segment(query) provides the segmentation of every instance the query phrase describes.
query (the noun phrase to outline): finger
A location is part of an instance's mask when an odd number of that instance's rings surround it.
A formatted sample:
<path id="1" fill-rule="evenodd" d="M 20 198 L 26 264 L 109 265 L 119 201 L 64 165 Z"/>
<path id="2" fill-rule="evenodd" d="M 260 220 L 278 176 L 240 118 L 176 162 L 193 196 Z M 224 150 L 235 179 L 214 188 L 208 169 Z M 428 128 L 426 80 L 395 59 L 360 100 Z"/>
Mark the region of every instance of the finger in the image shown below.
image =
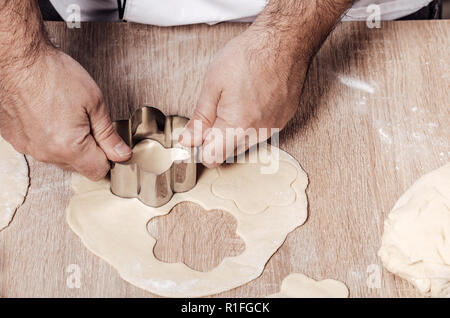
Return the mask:
<path id="1" fill-rule="evenodd" d="M 87 135 L 82 141 L 79 146 L 78 149 L 74 149 L 74 152 L 71 157 L 65 164 L 72 166 L 77 172 L 94 181 L 98 181 L 106 176 L 110 169 L 110 165 L 104 152 L 98 146 L 92 135 Z"/>
<path id="2" fill-rule="evenodd" d="M 202 145 L 205 133 L 208 129 L 212 127 L 217 115 L 217 107 L 221 93 L 221 87 L 207 77 L 206 77 L 198 103 L 193 116 L 188 123 L 179 140 L 182 145 L 187 147 L 198 146 Z"/>
<path id="3" fill-rule="evenodd" d="M 251 147 L 258 144 L 260 140 L 259 131 L 255 128 L 238 128 L 219 117 L 218 117 L 213 126 L 206 134 L 202 149 L 202 163 L 209 168 L 214 168 L 226 161 L 230 162 L 234 162 L 234 157 L 243 154 Z M 233 159 L 229 161 L 228 159 Z"/>
<path id="4" fill-rule="evenodd" d="M 207 131 L 203 144 L 202 151 L 202 162 L 206 167 L 210 168 L 214 168 L 218 166 L 224 162 L 227 158 L 234 157 L 236 149 L 236 145 L 234 135 L 227 134 L 227 128 L 230 128 L 230 126 L 227 122 L 220 118 L 217 118 L 212 128 Z"/>
<path id="5" fill-rule="evenodd" d="M 89 112 L 90 123 L 92 131 L 92 134 L 96 142 L 106 155 L 108 159 L 114 162 L 121 162 L 129 160 L 132 155 L 132 150 L 121 138 L 117 133 L 113 126 L 106 109 L 106 105 L 102 102 L 100 104 Z"/>

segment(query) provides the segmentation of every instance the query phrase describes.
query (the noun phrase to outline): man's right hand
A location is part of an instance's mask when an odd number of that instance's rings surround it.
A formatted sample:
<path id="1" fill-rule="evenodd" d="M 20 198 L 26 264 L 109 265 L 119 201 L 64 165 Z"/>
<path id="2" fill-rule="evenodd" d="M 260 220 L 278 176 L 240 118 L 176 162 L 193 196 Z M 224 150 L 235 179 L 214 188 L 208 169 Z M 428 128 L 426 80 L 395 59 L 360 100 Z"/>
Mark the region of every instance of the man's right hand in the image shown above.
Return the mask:
<path id="1" fill-rule="evenodd" d="M 30 155 L 37 160 L 54 164 L 66 170 L 74 170 L 93 180 L 102 179 L 108 172 L 110 168 L 109 160 L 115 162 L 121 162 L 130 159 L 132 152 L 115 131 L 110 120 L 100 89 L 84 68 L 69 56 L 51 47 L 48 47 L 40 53 L 32 64 L 19 70 L 13 74 L 8 74 L 8 80 L 0 84 L 0 132 L 4 139 L 11 143 L 18 152 Z"/>

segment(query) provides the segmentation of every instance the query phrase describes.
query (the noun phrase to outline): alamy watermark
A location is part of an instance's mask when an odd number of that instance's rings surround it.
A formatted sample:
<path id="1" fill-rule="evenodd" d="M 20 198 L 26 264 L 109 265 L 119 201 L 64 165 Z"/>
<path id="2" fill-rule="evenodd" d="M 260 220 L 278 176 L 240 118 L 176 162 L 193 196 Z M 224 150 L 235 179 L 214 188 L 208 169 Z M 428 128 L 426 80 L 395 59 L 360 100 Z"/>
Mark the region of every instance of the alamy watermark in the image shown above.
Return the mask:
<path id="1" fill-rule="evenodd" d="M 196 147 L 196 155 L 192 158 L 183 161 L 209 164 L 222 163 L 221 162 L 243 164 L 248 163 L 261 165 L 261 174 L 273 174 L 278 173 L 280 156 L 279 149 L 279 128 L 227 128 L 223 129 L 215 128 L 208 128 L 205 133 L 202 121 L 195 120 L 191 137 L 195 140 L 203 140 L 203 145 Z M 173 136 L 178 136 L 182 134 L 184 128 L 174 129 Z M 249 148 L 252 155 L 246 155 Z M 177 158 L 171 158 L 176 162 Z M 268 141 L 270 138 L 270 147 Z"/>
<path id="2" fill-rule="evenodd" d="M 380 5 L 374 4 L 372 4 L 367 7 L 366 12 L 369 14 L 366 21 L 366 24 L 369 29 L 377 28 L 377 29 L 381 28 L 381 9 Z"/>
<path id="3" fill-rule="evenodd" d="M 68 275 L 66 281 L 66 286 L 70 289 L 77 289 L 81 288 L 81 269 L 79 265 L 75 264 L 71 264 L 66 267 L 66 272 Z"/>
<path id="4" fill-rule="evenodd" d="M 368 276 L 367 277 L 366 284 L 369 289 L 381 289 L 382 287 L 382 269 L 380 265 L 376 264 L 372 264 L 367 267 L 367 272 Z"/>
<path id="5" fill-rule="evenodd" d="M 68 29 L 81 28 L 81 7 L 77 4 L 70 4 L 66 9 L 67 16 L 66 21 Z"/>

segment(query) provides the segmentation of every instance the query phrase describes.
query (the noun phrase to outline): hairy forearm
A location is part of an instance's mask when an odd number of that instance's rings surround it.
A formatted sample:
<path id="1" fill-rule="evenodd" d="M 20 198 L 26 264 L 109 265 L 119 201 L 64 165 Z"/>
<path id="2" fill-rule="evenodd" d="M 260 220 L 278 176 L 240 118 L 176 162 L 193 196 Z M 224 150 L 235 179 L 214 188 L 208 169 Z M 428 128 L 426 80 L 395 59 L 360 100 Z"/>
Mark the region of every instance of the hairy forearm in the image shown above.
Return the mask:
<path id="1" fill-rule="evenodd" d="M 6 75 L 28 67 L 34 63 L 41 53 L 49 47 L 49 42 L 43 24 L 41 15 L 38 4 L 36 0 L 2 0 L 0 7 L 0 73 Z"/>
<path id="2" fill-rule="evenodd" d="M 271 0 L 266 7 L 253 24 L 252 28 L 268 33 L 279 48 L 279 49 L 308 59 L 313 57 L 341 17 L 352 4 L 355 0 Z"/>

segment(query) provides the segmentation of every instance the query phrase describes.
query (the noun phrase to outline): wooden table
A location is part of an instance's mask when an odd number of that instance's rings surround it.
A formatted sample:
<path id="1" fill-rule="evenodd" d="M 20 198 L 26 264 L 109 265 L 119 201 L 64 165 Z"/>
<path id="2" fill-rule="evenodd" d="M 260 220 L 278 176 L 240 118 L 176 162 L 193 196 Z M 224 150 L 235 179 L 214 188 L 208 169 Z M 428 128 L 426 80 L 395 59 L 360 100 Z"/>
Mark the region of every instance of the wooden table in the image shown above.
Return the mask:
<path id="1" fill-rule="evenodd" d="M 281 147 L 297 159 L 309 175 L 310 185 L 307 191 L 309 202 L 309 218 L 305 225 L 291 233 L 284 244 L 268 263 L 262 276 L 246 285 L 218 295 L 226 297 L 264 296 L 278 291 L 281 280 L 291 272 L 301 272 L 315 279 L 334 278 L 347 283 L 352 297 L 378 297 L 419 296 L 411 285 L 381 269 L 377 256 L 384 219 L 399 196 L 420 176 L 450 161 L 450 21 L 382 23 L 382 29 L 369 29 L 362 23 L 344 23 L 339 25 L 322 49 L 312 65 L 299 112 L 281 136 Z M 81 29 L 69 29 L 62 23 L 47 23 L 52 42 L 76 59 L 91 73 L 102 89 L 114 119 L 129 117 L 131 109 L 146 105 L 153 105 L 170 114 L 190 115 L 197 100 L 206 68 L 216 52 L 228 41 L 247 28 L 242 24 L 223 24 L 215 26 L 190 26 L 174 28 L 161 28 L 130 24 L 95 23 L 82 25 Z M 112 267 L 86 249 L 65 222 L 65 209 L 71 197 L 70 174 L 29 159 L 31 170 L 31 188 L 25 203 L 18 212 L 11 226 L 0 234 L 0 296 L 87 297 L 151 297 L 154 296 L 123 281 Z M 165 261 L 184 261 L 195 269 L 206 270 L 218 263 L 224 256 L 239 252 L 244 247 L 234 235 L 234 219 L 225 213 L 206 214 L 191 204 L 184 204 L 169 216 L 156 221 L 151 230 L 161 241 L 156 255 Z M 81 275 L 81 288 L 67 288 L 69 264 L 77 265 Z M 377 271 L 382 284 L 376 288 Z"/>

